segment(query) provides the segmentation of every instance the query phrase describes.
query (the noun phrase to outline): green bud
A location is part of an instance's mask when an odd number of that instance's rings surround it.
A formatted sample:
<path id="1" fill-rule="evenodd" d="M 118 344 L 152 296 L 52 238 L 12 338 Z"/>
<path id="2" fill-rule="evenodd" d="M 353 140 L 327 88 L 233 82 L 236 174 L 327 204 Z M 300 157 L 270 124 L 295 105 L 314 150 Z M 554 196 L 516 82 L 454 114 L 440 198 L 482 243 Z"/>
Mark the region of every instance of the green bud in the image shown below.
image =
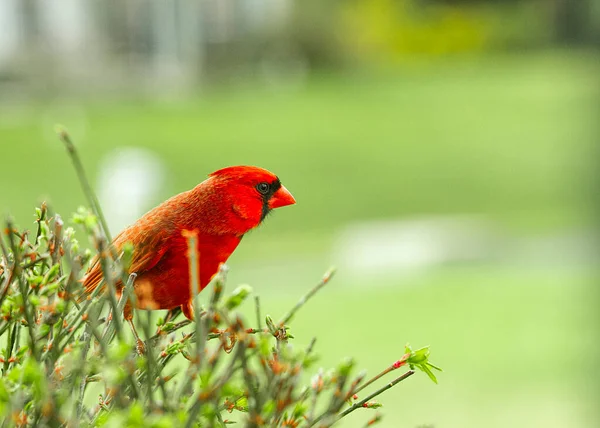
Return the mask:
<path id="1" fill-rule="evenodd" d="M 354 360 L 351 358 L 347 358 L 342 361 L 338 367 L 338 373 L 342 376 L 348 376 L 350 373 L 355 364 Z"/>
<path id="2" fill-rule="evenodd" d="M 67 303 L 65 300 L 61 299 L 60 299 L 56 301 L 56 304 L 55 309 L 57 313 L 64 313 L 67 308 Z"/>
<path id="3" fill-rule="evenodd" d="M 425 347 L 424 347 L 412 352 L 410 357 L 408 358 L 407 362 L 410 364 L 417 365 L 427 361 L 430 352 L 429 350 L 429 346 Z"/>
<path id="4" fill-rule="evenodd" d="M 43 337 L 47 336 L 49 334 L 51 327 L 51 326 L 47 324 L 42 324 L 39 329 L 40 336 Z"/>
<path id="5" fill-rule="evenodd" d="M 248 295 L 252 293 L 252 289 L 249 285 L 243 284 L 234 289 L 232 293 L 225 302 L 225 305 L 227 309 L 231 310 L 237 307 L 246 299 Z"/>
<path id="6" fill-rule="evenodd" d="M 276 408 L 276 404 L 274 400 L 270 399 L 272 400 L 269 400 L 263 405 L 262 414 L 266 416 L 269 416 L 273 414 Z"/>
<path id="7" fill-rule="evenodd" d="M 39 306 L 40 302 L 40 300 L 39 296 L 33 294 L 29 296 L 29 301 L 32 305 L 37 306 Z"/>
<path id="8" fill-rule="evenodd" d="M 58 264 L 53 265 L 47 272 L 43 280 L 43 284 L 46 284 L 54 279 L 59 272 L 60 266 L 60 264 L 56 263 Z"/>
<path id="9" fill-rule="evenodd" d="M 303 402 L 298 402 L 294 408 L 293 413 L 293 418 L 296 419 L 303 417 L 306 413 L 308 409 L 308 406 Z"/>
<path id="10" fill-rule="evenodd" d="M 265 319 L 268 328 L 271 333 L 271 334 L 275 335 L 277 333 L 278 329 L 276 328 L 274 323 L 272 319 L 268 314 Z"/>

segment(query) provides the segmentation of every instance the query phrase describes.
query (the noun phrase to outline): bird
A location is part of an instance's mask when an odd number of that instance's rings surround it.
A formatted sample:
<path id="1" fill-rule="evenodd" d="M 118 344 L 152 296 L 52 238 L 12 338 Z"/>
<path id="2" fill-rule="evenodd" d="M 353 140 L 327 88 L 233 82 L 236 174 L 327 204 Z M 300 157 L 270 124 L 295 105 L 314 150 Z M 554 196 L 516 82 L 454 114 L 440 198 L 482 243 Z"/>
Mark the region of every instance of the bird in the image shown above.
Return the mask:
<path id="1" fill-rule="evenodd" d="M 129 243 L 134 247 L 128 274 L 137 274 L 133 285 L 136 308 L 152 310 L 181 308 L 184 315 L 190 320 L 194 319 L 193 300 L 190 284 L 190 271 L 186 233 L 193 232 L 197 235 L 198 274 L 200 290 L 205 288 L 237 247 L 246 233 L 258 227 L 274 209 L 295 204 L 295 199 L 276 175 L 265 169 L 255 166 L 238 165 L 226 167 L 209 174 L 208 178 L 190 190 L 177 194 L 146 213 L 134 223 L 120 232 L 110 243 L 117 254 L 121 254 L 125 245 Z M 84 296 L 88 296 L 99 286 L 106 288 L 99 254 L 92 261 L 82 280 Z M 124 310 L 124 318 L 129 324 L 140 349 L 145 349 L 134 327 L 132 305 L 127 303 Z M 119 281 L 115 286 L 119 298 L 123 290 L 123 284 Z"/>

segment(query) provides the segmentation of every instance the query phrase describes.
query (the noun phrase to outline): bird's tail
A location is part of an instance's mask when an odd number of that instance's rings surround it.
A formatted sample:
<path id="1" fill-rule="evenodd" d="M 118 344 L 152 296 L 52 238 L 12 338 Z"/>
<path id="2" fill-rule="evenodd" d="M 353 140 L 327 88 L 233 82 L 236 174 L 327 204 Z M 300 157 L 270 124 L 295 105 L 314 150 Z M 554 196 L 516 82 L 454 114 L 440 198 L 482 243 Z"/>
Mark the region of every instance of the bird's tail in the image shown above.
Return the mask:
<path id="1" fill-rule="evenodd" d="M 105 286 L 103 280 L 103 274 L 99 258 L 96 256 L 93 260 L 84 278 L 78 281 L 81 282 L 83 286 L 83 292 L 78 298 L 78 303 L 80 303 L 87 299 L 99 286 L 103 288 L 99 292 L 102 293 Z"/>

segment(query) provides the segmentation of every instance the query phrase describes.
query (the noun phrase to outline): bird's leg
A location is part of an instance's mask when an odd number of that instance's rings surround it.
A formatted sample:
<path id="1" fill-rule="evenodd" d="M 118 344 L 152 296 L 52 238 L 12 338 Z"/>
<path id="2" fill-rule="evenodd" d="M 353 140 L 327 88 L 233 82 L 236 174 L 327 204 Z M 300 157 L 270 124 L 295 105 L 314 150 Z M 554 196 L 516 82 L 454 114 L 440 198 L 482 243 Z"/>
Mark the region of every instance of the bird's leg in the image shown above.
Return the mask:
<path id="1" fill-rule="evenodd" d="M 133 310 L 130 302 L 127 302 L 124 308 L 124 317 L 130 326 L 133 334 L 136 341 L 136 350 L 140 356 L 145 353 L 145 347 L 144 343 L 140 338 L 136 330 L 135 326 L 133 322 Z"/>
<path id="2" fill-rule="evenodd" d="M 191 298 L 188 302 L 180 306 L 181 309 L 183 313 L 189 320 L 194 321 L 194 304 L 192 299 Z M 200 317 L 204 316 L 206 314 L 206 310 L 200 312 Z"/>
<path id="3" fill-rule="evenodd" d="M 193 302 L 191 298 L 188 302 L 180 306 L 182 311 L 186 318 L 193 321 L 194 319 L 194 313 Z"/>
<path id="4" fill-rule="evenodd" d="M 165 323 L 172 321 L 173 321 L 178 317 L 181 312 L 181 307 L 176 307 L 172 309 L 171 309 L 168 311 L 166 316 L 165 317 Z"/>

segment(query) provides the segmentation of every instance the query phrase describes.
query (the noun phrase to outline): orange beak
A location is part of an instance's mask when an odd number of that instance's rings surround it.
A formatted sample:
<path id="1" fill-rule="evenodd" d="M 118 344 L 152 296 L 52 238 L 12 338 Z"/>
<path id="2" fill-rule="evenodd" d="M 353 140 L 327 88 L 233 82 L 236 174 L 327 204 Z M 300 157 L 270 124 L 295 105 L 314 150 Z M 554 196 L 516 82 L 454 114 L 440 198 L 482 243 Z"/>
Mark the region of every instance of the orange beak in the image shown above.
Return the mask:
<path id="1" fill-rule="evenodd" d="M 290 192 L 282 185 L 272 196 L 269 200 L 268 204 L 270 209 L 273 209 L 289 205 L 295 204 L 296 202 L 294 198 Z"/>

